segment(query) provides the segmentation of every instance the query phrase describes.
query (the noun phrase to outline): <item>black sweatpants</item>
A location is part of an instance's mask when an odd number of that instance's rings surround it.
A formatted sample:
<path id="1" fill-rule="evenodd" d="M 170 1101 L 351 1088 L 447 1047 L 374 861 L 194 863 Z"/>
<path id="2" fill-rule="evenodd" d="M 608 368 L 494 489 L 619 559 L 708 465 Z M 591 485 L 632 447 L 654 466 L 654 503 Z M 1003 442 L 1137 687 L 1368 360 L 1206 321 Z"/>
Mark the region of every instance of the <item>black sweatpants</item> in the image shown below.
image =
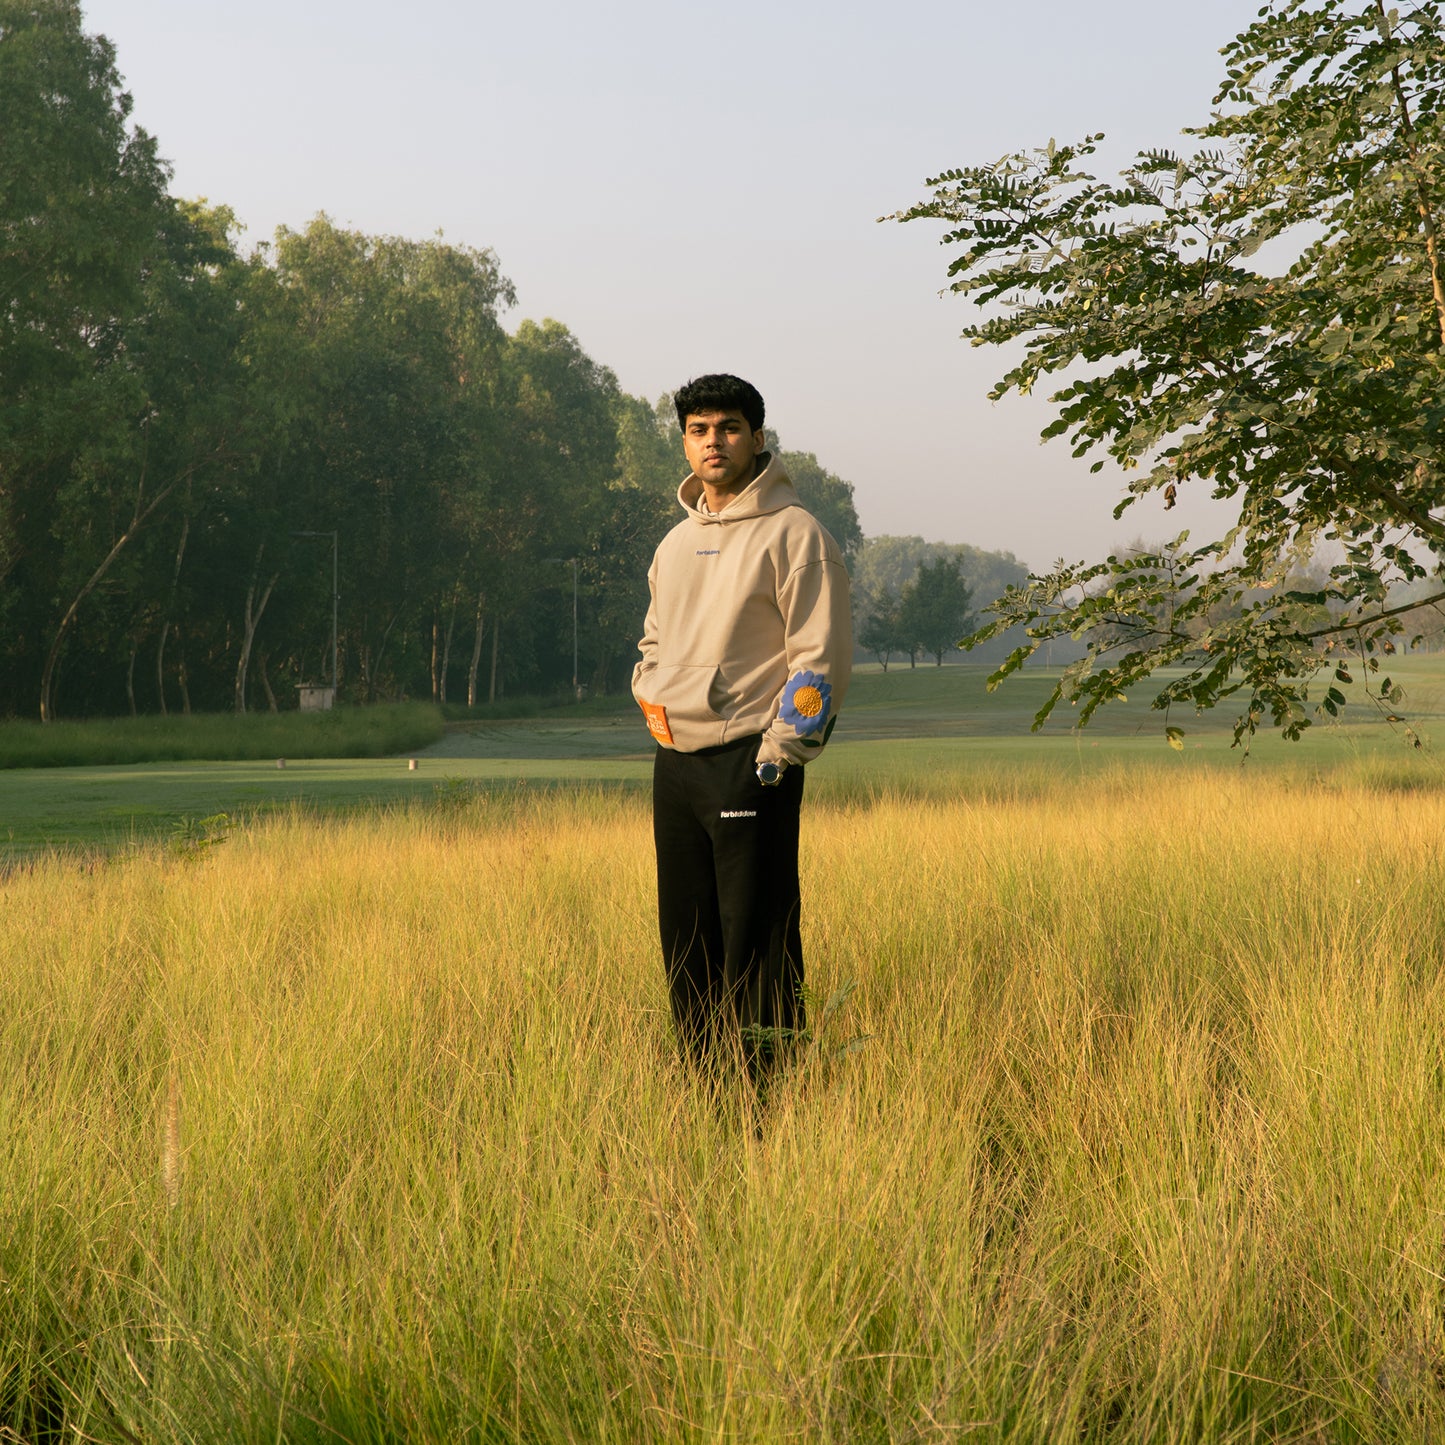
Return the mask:
<path id="1" fill-rule="evenodd" d="M 693 1062 L 707 1062 L 721 1041 L 728 1049 L 739 1035 L 751 1070 L 764 1068 L 784 1039 L 749 1028 L 799 1030 L 804 1026 L 798 852 L 804 768 L 788 767 L 778 787 L 762 787 L 755 774 L 760 737 L 756 735 L 690 754 L 659 747 L 655 758 L 653 792 L 660 934 L 674 1020 L 684 1052 Z"/>

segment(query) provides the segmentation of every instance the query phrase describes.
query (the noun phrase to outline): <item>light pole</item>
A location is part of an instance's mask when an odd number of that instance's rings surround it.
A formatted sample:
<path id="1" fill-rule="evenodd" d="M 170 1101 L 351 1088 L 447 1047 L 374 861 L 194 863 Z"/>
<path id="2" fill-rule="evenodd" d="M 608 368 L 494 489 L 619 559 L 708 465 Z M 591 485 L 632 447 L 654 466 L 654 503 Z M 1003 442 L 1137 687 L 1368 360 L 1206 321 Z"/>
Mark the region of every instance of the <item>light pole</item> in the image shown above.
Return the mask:
<path id="1" fill-rule="evenodd" d="M 339 595 L 338 532 L 334 531 L 292 531 L 291 536 L 303 538 L 331 538 L 333 545 L 332 629 L 332 676 L 331 681 L 333 706 L 336 699 L 339 678 L 338 653 L 338 617 Z"/>
<path id="2" fill-rule="evenodd" d="M 543 558 L 545 564 L 570 565 L 572 572 L 572 613 L 573 635 L 572 666 L 572 688 L 574 701 L 580 701 L 580 691 L 578 675 L 578 569 L 579 557 L 568 558 Z"/>

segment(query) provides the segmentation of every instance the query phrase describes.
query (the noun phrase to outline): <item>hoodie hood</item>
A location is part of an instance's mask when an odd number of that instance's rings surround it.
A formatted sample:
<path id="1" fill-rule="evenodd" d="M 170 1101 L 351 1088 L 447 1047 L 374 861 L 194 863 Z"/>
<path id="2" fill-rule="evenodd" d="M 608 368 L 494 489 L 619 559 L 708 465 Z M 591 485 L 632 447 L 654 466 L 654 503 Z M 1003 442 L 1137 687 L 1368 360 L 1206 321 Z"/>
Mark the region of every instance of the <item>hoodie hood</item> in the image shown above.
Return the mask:
<path id="1" fill-rule="evenodd" d="M 761 454 L 762 469 L 747 487 L 735 495 L 720 514 L 700 509 L 704 498 L 703 482 L 691 472 L 679 487 L 678 501 L 690 518 L 701 525 L 726 525 L 801 505 L 800 499 L 780 459 L 773 454 L 765 452 Z"/>

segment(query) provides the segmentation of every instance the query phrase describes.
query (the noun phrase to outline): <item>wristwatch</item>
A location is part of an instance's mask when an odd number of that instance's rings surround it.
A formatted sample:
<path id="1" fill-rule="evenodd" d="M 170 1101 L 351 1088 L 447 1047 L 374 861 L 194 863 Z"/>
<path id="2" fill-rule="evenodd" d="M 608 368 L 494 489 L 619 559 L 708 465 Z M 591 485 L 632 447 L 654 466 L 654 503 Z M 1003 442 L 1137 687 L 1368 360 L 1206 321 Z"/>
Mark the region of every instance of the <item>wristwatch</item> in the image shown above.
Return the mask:
<path id="1" fill-rule="evenodd" d="M 778 762 L 770 762 L 764 761 L 757 764 L 756 775 L 760 784 L 766 787 L 775 787 L 780 783 L 787 765 L 786 761 Z"/>

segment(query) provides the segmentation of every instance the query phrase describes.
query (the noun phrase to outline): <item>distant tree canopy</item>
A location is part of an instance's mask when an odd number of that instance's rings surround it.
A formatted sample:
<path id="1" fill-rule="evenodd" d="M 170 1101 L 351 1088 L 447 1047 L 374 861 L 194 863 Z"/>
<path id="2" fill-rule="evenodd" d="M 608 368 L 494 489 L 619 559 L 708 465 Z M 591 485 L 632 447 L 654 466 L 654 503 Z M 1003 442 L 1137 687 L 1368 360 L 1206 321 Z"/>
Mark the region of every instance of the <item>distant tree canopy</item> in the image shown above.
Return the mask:
<path id="1" fill-rule="evenodd" d="M 516 299 L 492 251 L 359 233 L 322 216 L 246 256 L 238 253 L 230 211 L 174 199 L 153 139 L 134 125 L 109 42 L 85 33 L 73 0 L 0 0 L 0 712 L 72 714 L 293 706 L 297 684 L 330 682 L 333 604 L 341 693 L 354 702 L 418 694 L 452 702 L 561 687 L 573 674 L 573 585 L 580 680 L 598 690 L 625 686 L 646 606 L 646 565 L 658 539 L 680 516 L 674 494 L 686 466 L 671 408 L 626 395 L 560 321 L 522 321 L 509 336 L 499 317 Z M 804 496 L 849 553 L 862 543 L 850 486 L 803 451 L 784 454 Z"/>
<path id="2" fill-rule="evenodd" d="M 864 539 L 853 560 L 853 602 L 858 646 L 875 656 L 885 668 L 894 654 L 905 654 L 915 663 L 920 652 L 932 654 L 941 663 L 943 654 L 957 648 L 973 623 L 969 599 L 996 597 L 1027 579 L 1027 567 L 1010 553 L 989 552 L 964 544 L 926 542 L 921 537 L 881 536 Z M 953 590 L 955 580 L 962 591 L 961 601 Z M 922 595 L 915 584 L 923 578 Z"/>
<path id="3" fill-rule="evenodd" d="M 943 653 L 960 649 L 963 637 L 973 624 L 969 608 L 971 593 L 961 574 L 961 563 L 959 557 L 944 555 L 923 564 L 912 581 L 903 590 L 897 609 L 897 627 L 911 658 L 915 647 L 935 657 L 936 665 L 942 666 Z"/>
<path id="4" fill-rule="evenodd" d="M 1238 697 L 1237 742 L 1267 716 L 1293 738 L 1310 724 L 1310 680 L 1328 661 L 1322 643 L 1339 639 L 1358 654 L 1378 705 L 1394 714 L 1400 691 L 1379 669 L 1379 652 L 1402 624 L 1388 591 L 1439 571 L 1445 544 L 1445 20 L 1436 1 L 1387 7 L 1383 0 L 1276 0 L 1224 50 L 1225 75 L 1199 152 L 1144 151 L 1117 181 L 1098 181 L 1083 168 L 1098 136 L 950 171 L 929 182 L 933 195 L 897 218 L 940 220 L 953 247 L 952 289 L 993 312 L 964 333 L 976 346 L 1022 342 L 1022 354 L 992 393 L 1029 392 L 1043 377 L 1062 376 L 1049 436 L 1068 434 L 1077 457 L 1100 447 L 1134 475 L 1120 508 L 1155 492 L 1169 509 L 1180 489 L 1198 483 L 1239 504 L 1238 523 L 1223 537 L 1199 546 L 1183 534 L 1158 551 L 1057 568 L 1004 595 L 980 638 L 1023 625 L 1028 635 L 997 673 L 1000 680 L 1055 637 L 1090 641 L 1037 719 L 1068 698 L 1085 723 L 1099 705 L 1162 667 L 1176 668 L 1154 705 L 1200 708 Z M 1343 550 L 1325 586 L 1301 592 L 1285 579 L 1321 540 Z M 1317 708 L 1334 715 L 1345 697 L 1327 682 Z M 1445 599 L 1440 585 L 1409 605 Z"/>
<path id="5" fill-rule="evenodd" d="M 779 446 L 778 454 L 804 505 L 827 528 L 849 562 L 854 559 L 863 543 L 863 535 L 854 504 L 854 486 L 825 469 L 812 453 L 787 450 Z"/>
<path id="6" fill-rule="evenodd" d="M 69 715 L 293 707 L 298 685 L 337 682 L 349 702 L 415 696 L 475 704 L 504 693 L 561 691 L 572 678 L 574 586 L 578 680 L 598 691 L 626 686 L 646 605 L 646 567 L 658 539 L 680 518 L 675 491 L 686 469 L 671 400 L 630 397 L 559 320 L 501 324 L 516 295 L 491 250 L 356 232 L 321 216 L 244 255 L 228 208 L 175 199 L 154 140 L 134 124 L 109 41 L 85 33 L 76 0 L 0 0 L 0 712 Z M 940 558 L 958 559 L 960 585 L 989 597 L 1025 576 L 1014 558 L 914 539 L 864 539 L 850 482 L 772 439 L 803 500 L 834 536 L 853 570 L 860 624 L 907 620 L 905 652 L 944 655 L 962 624 L 919 611 Z"/>
<path id="7" fill-rule="evenodd" d="M 71 620 L 63 602 L 95 567 L 94 545 L 103 558 L 115 538 L 135 531 L 177 483 L 162 428 L 151 425 L 150 388 L 132 353 L 143 318 L 156 311 L 149 338 L 158 346 L 171 323 L 164 272 L 192 262 L 191 229 L 166 192 L 167 173 L 148 134 L 129 126 L 130 98 L 121 90 L 110 43 L 82 33 L 78 4 L 0 0 L 0 327 L 0 638 L 27 643 L 33 658 L 31 693 L 40 680 L 45 632 L 61 633 Z M 52 544 L 61 532 L 70 544 L 61 551 Z"/>

